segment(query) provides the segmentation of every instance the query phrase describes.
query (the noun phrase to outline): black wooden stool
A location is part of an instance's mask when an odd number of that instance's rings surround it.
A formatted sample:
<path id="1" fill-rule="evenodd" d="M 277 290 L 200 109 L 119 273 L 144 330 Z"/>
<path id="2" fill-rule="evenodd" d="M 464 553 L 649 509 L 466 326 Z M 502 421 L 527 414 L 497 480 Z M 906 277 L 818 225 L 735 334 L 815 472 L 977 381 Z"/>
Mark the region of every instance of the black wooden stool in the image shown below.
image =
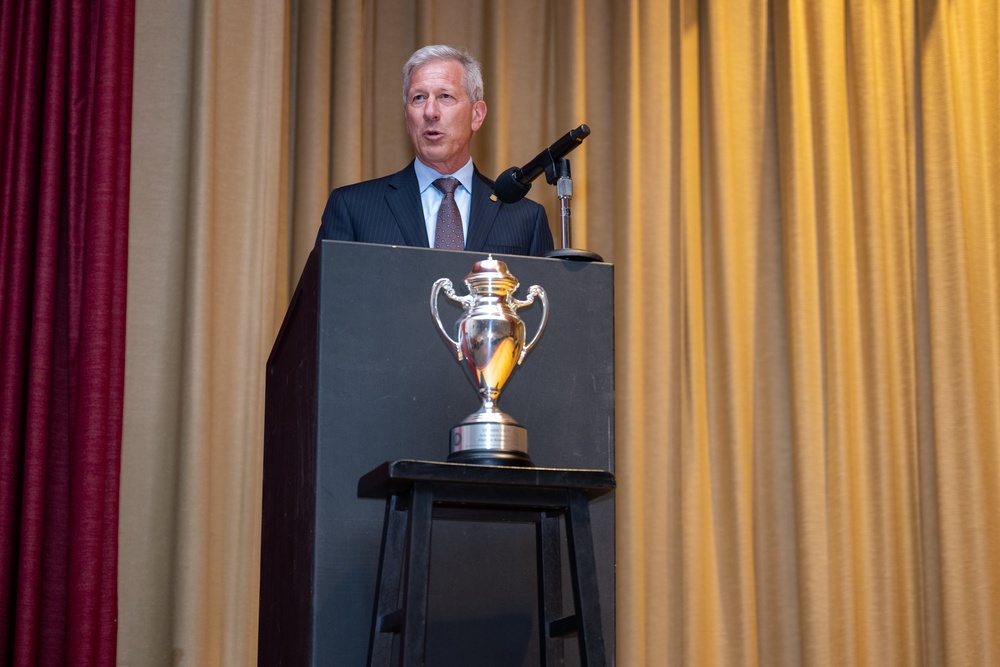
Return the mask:
<path id="1" fill-rule="evenodd" d="M 536 526 L 536 540 L 541 656 L 542 666 L 555 664 L 561 653 L 557 638 L 577 634 L 582 666 L 605 667 L 606 663 L 589 508 L 590 501 L 615 489 L 615 475 L 605 471 L 493 466 L 402 460 L 382 464 L 359 479 L 358 496 L 387 499 L 368 656 L 368 666 L 390 664 L 393 633 L 400 634 L 399 664 L 405 667 L 423 665 L 426 641 L 432 519 L 436 518 L 482 521 L 533 521 Z M 561 618 L 559 517 L 564 515 L 575 613 Z"/>

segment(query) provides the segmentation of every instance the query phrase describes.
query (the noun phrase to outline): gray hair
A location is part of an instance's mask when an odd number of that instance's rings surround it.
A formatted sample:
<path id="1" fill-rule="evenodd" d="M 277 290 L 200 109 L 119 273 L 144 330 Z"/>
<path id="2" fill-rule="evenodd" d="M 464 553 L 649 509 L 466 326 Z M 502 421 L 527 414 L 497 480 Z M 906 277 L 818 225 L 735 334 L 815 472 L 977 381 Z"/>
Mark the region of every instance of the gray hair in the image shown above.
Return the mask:
<path id="1" fill-rule="evenodd" d="M 484 89 L 480 62 L 476 58 L 466 51 L 443 45 L 429 45 L 418 50 L 408 59 L 403 68 L 403 94 L 404 106 L 408 101 L 408 96 L 412 72 L 419 67 L 432 61 L 439 60 L 449 60 L 458 62 L 465 70 L 465 88 L 470 101 L 474 103 L 484 99 Z"/>

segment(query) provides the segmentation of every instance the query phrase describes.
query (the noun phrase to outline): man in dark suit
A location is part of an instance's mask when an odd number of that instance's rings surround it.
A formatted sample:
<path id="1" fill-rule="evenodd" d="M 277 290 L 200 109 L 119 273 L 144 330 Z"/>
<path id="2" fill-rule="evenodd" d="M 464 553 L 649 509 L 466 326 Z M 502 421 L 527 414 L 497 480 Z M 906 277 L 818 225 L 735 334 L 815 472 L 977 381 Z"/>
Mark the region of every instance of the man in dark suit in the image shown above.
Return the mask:
<path id="1" fill-rule="evenodd" d="M 525 198 L 513 204 L 501 203 L 493 192 L 493 182 L 481 175 L 472 162 L 470 148 L 472 136 L 481 126 L 486 114 L 480 63 L 468 53 L 446 46 L 426 46 L 413 54 L 404 67 L 403 88 L 406 125 L 417 158 L 402 170 L 392 175 L 335 189 L 328 198 L 317 240 L 327 239 L 526 255 L 543 256 L 554 247 L 544 207 Z"/>

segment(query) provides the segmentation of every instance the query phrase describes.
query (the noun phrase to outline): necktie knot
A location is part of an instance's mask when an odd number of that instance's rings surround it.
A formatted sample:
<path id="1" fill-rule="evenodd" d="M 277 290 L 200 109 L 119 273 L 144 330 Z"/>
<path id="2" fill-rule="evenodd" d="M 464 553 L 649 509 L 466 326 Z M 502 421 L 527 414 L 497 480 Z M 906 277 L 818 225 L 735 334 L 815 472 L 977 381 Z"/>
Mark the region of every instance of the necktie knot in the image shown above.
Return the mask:
<path id="1" fill-rule="evenodd" d="M 436 179 L 432 184 L 440 191 L 446 195 L 454 193 L 460 183 L 457 179 L 450 177 Z"/>

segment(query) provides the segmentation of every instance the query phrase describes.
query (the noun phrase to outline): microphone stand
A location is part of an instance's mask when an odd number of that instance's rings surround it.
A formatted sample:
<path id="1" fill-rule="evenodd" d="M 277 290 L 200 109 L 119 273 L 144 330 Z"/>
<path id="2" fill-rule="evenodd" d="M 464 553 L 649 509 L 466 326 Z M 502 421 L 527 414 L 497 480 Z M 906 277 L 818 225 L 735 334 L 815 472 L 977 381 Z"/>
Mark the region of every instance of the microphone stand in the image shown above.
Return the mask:
<path id="1" fill-rule="evenodd" d="M 602 257 L 598 254 L 587 250 L 571 248 L 571 211 L 570 202 L 573 192 L 570 164 L 569 158 L 559 158 L 545 167 L 546 179 L 549 184 L 557 186 L 557 193 L 560 203 L 560 211 L 562 246 L 548 253 L 546 257 L 576 261 L 593 262 L 591 261 L 603 262 Z"/>

